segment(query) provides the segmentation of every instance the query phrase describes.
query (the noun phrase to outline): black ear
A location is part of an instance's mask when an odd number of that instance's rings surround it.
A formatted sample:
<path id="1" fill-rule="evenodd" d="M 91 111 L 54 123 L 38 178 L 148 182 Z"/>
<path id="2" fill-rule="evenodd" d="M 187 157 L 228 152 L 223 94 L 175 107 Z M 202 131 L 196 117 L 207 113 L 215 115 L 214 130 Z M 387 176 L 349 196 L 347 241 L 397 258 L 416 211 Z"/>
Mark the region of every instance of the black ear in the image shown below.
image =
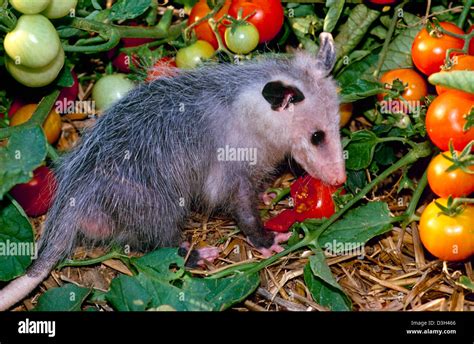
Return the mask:
<path id="1" fill-rule="evenodd" d="M 289 86 L 284 84 L 280 81 L 273 81 L 267 83 L 262 90 L 262 94 L 265 99 L 271 106 L 272 110 L 279 111 L 284 110 L 288 108 L 289 104 L 295 104 L 304 100 L 305 98 L 302 92 L 297 88 L 293 86 Z"/>

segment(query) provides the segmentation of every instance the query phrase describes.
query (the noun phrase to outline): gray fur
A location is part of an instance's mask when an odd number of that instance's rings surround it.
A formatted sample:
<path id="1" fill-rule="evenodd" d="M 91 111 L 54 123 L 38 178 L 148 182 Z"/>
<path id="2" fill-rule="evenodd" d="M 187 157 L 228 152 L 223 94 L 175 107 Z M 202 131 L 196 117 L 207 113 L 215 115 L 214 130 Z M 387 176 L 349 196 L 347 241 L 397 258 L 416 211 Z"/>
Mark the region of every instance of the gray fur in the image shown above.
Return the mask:
<path id="1" fill-rule="evenodd" d="M 164 246 L 175 246 L 179 241 L 182 226 L 191 209 L 196 208 L 208 214 L 217 208 L 233 217 L 239 227 L 256 247 L 269 248 L 274 244 L 274 235 L 263 230 L 257 208 L 258 194 L 263 182 L 285 157 L 291 155 L 311 174 L 333 184 L 341 182 L 345 177 L 339 135 L 338 102 L 335 83 L 326 77 L 334 63 L 334 57 L 326 56 L 333 48 L 332 38 L 328 43 L 332 49 L 326 49 L 316 58 L 300 52 L 293 58 L 265 59 L 240 65 L 220 64 L 185 72 L 140 85 L 100 117 L 92 130 L 84 135 L 81 144 L 61 160 L 56 170 L 58 183 L 55 202 L 49 212 L 39 244 L 40 256 L 26 274 L 37 284 L 57 262 L 71 252 L 80 236 L 100 243 L 112 240 L 121 245 L 128 245 L 135 249 L 148 249 Z M 263 88 L 271 80 L 282 80 L 285 84 L 297 86 L 304 93 L 306 100 L 287 110 L 274 112 L 260 94 Z M 217 160 L 217 149 L 227 146 L 256 148 L 257 163 Z M 321 147 L 311 147 L 310 141 L 311 131 L 325 129 L 328 139 Z M 0 309 L 8 308 L 16 301 L 8 298 L 5 291 L 0 291 Z M 24 297 L 34 286 L 29 285 L 25 290 Z"/>

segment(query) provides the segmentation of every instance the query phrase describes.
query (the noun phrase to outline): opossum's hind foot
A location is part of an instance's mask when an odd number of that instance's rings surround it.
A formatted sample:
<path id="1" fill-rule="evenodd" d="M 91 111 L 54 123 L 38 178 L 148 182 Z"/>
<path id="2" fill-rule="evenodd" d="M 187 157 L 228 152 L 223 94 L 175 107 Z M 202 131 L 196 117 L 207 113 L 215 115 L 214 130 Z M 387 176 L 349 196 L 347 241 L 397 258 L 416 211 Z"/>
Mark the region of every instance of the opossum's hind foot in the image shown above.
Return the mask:
<path id="1" fill-rule="evenodd" d="M 205 262 L 212 262 L 219 257 L 220 249 L 216 247 L 208 246 L 196 249 L 192 249 L 190 253 L 188 254 L 190 247 L 189 242 L 184 242 L 179 246 L 178 254 L 183 257 L 188 257 L 186 261 L 186 266 L 192 268 L 200 266 L 205 266 Z"/>
<path id="2" fill-rule="evenodd" d="M 291 237 L 292 233 L 279 233 L 275 234 L 267 231 L 268 235 L 273 235 L 273 243 L 266 247 L 264 246 L 268 243 L 255 242 L 250 239 L 249 238 L 249 242 L 263 255 L 263 257 L 267 258 L 273 255 L 273 253 L 278 253 L 283 251 L 285 249 L 279 244 L 287 242 L 290 237 Z"/>
<path id="3" fill-rule="evenodd" d="M 86 238 L 94 240 L 103 240 L 110 239 L 113 234 L 113 227 L 111 218 L 107 215 L 101 211 L 97 211 L 92 215 L 78 219 L 80 231 Z"/>

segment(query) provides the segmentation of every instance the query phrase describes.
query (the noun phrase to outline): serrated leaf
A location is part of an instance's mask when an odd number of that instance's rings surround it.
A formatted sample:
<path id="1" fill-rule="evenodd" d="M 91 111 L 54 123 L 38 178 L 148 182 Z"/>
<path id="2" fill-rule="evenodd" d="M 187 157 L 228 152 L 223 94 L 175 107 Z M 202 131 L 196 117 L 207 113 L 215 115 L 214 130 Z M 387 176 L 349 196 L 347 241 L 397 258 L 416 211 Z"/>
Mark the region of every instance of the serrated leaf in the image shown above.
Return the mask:
<path id="1" fill-rule="evenodd" d="M 340 220 L 336 222 L 320 235 L 318 241 L 320 245 L 323 249 L 330 249 L 335 253 L 342 250 L 355 250 L 362 246 L 369 240 L 378 235 L 388 232 L 392 227 L 390 213 L 387 203 L 382 202 L 371 202 L 367 204 L 351 210 Z"/>
<path id="2" fill-rule="evenodd" d="M 145 12 L 149 8 L 151 4 L 151 0 L 136 0 L 132 1 L 126 0 L 118 0 L 108 11 L 108 19 L 112 21 L 116 20 L 120 20 L 133 19 L 139 16 Z"/>
<path id="3" fill-rule="evenodd" d="M 375 148 L 377 144 L 378 140 L 377 136 L 370 131 L 366 130 L 362 130 L 352 134 L 350 143 L 348 145 L 345 149 L 347 155 L 346 164 L 346 168 L 350 170 L 359 170 L 364 169 L 368 167 L 372 161 L 374 154 Z"/>
<path id="4" fill-rule="evenodd" d="M 87 288 L 79 287 L 73 284 L 67 284 L 61 287 L 51 289 L 46 292 L 38 299 L 38 303 L 34 310 L 37 311 L 81 311 L 82 304 L 91 292 L 91 290 Z"/>
<path id="5" fill-rule="evenodd" d="M 455 89 L 470 93 L 474 93 L 474 71 L 462 70 L 454 70 L 447 72 L 441 72 L 433 74 L 428 78 L 429 82 L 434 85 L 440 85 L 448 88 Z"/>
<path id="6" fill-rule="evenodd" d="M 0 201 L 4 194 L 12 188 L 16 184 L 28 182 L 33 176 L 32 171 L 41 165 L 46 156 L 46 140 L 42 129 L 39 127 L 31 127 L 16 131 L 9 137 L 7 145 L 0 148 Z"/>
<path id="7" fill-rule="evenodd" d="M 383 85 L 378 82 L 361 79 L 356 79 L 349 84 L 344 86 L 341 90 L 340 97 L 342 103 L 348 103 L 352 102 L 372 96 L 376 95 L 384 91 Z"/>
<path id="8" fill-rule="evenodd" d="M 157 275 L 161 280 L 168 281 L 176 280 L 183 276 L 184 272 L 184 258 L 179 255 L 176 248 L 161 248 L 163 249 L 156 250 L 143 256 L 144 257 L 136 258 L 131 260 L 132 264 L 137 268 L 137 270 L 146 274 Z"/>
<path id="9" fill-rule="evenodd" d="M 28 220 L 12 203 L 0 209 L 0 281 L 8 281 L 23 274 L 28 266 L 31 264 L 32 256 L 35 254 L 34 239 L 32 227 Z"/>
<path id="10" fill-rule="evenodd" d="M 329 9 L 324 20 L 324 22 L 323 31 L 328 32 L 332 32 L 334 29 L 336 25 L 343 10 L 345 2 L 344 0 L 327 0 L 326 5 Z"/>
<path id="11" fill-rule="evenodd" d="M 309 262 L 304 269 L 304 280 L 306 285 L 310 291 L 314 301 L 321 305 L 329 308 L 334 311 L 350 311 L 351 309 L 350 301 L 340 290 L 329 285 L 319 278 L 315 276 L 312 271 Z"/>
<path id="12" fill-rule="evenodd" d="M 338 59 L 349 54 L 363 39 L 370 26 L 379 16 L 380 12 L 370 9 L 362 3 L 354 7 L 350 13 L 349 17 L 345 23 L 340 28 L 339 34 L 336 36 L 335 41 Z"/>
<path id="13" fill-rule="evenodd" d="M 109 291 L 105 296 L 106 300 L 110 302 L 116 311 L 144 311 L 151 300 L 151 296 L 149 294 L 136 279 L 136 278 L 124 275 L 122 275 L 112 280 Z"/>

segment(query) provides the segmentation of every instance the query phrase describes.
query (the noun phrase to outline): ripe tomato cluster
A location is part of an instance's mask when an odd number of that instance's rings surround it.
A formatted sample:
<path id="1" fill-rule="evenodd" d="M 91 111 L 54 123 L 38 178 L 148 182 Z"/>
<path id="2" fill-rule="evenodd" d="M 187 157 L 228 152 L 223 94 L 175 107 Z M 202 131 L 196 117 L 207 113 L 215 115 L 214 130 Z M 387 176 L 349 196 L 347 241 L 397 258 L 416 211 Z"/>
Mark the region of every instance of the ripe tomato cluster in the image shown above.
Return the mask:
<path id="1" fill-rule="evenodd" d="M 428 251 L 439 259 L 454 261 L 466 259 L 474 253 L 474 207 L 468 203 L 452 202 L 452 198 L 467 197 L 474 192 L 474 167 L 471 152 L 474 141 L 474 128 L 471 123 L 474 115 L 474 94 L 439 86 L 435 87 L 438 95 L 429 105 L 425 121 L 427 132 L 431 140 L 441 151 L 430 163 L 427 170 L 428 183 L 432 191 L 439 197 L 427 206 L 421 216 L 419 227 L 421 240 Z M 412 58 L 415 66 L 426 76 L 439 72 L 448 73 L 453 70 L 474 70 L 474 56 L 458 53 L 464 47 L 464 40 L 458 37 L 449 35 L 433 25 L 431 30 L 424 28 L 416 36 L 412 46 Z M 464 31 L 450 22 L 442 22 L 438 25 L 446 31 L 462 36 Z M 409 97 L 408 93 L 416 84 L 420 86 L 424 81 L 422 77 L 420 81 L 404 80 L 409 85 L 403 96 Z M 450 62 L 445 64 L 448 49 L 456 49 L 449 55 Z"/>

